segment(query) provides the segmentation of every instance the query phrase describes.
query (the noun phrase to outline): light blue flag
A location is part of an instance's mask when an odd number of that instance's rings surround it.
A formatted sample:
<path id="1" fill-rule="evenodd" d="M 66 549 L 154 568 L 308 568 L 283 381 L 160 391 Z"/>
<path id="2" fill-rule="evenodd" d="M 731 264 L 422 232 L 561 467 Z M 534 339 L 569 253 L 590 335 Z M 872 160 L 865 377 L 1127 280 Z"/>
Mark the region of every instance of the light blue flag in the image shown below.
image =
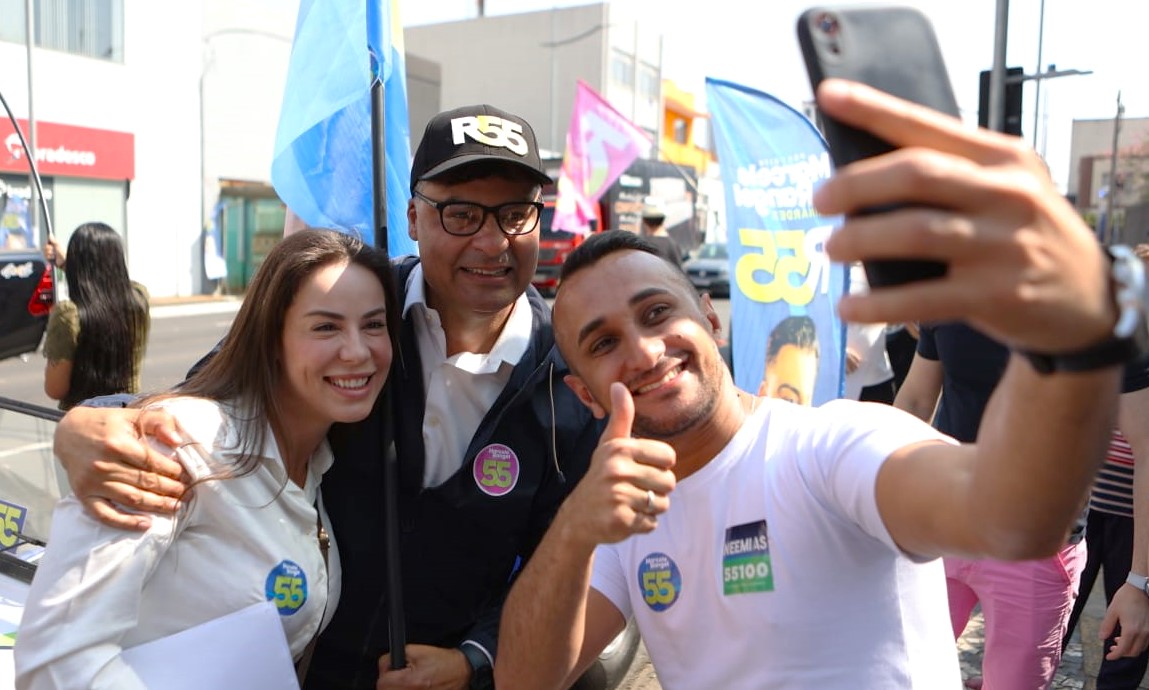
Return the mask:
<path id="1" fill-rule="evenodd" d="M 274 150 L 271 177 L 274 188 L 287 206 L 310 226 L 336 228 L 356 235 L 373 244 L 371 115 L 369 90 L 374 78 L 382 78 L 385 89 L 385 135 L 388 247 L 391 256 L 415 253 L 415 244 L 407 235 L 406 205 L 409 198 L 410 145 L 401 23 L 394 3 L 387 0 L 301 0 Z"/>
<path id="2" fill-rule="evenodd" d="M 727 239 L 731 276 L 731 335 L 735 382 L 742 389 L 817 405 L 843 395 L 845 329 L 835 309 L 848 284 L 845 266 L 829 262 L 823 246 L 838 219 L 819 217 L 811 206 L 814 188 L 831 174 L 831 163 L 824 140 L 805 117 L 772 96 L 740 85 L 707 78 L 706 92 L 725 192 Z M 790 363 L 776 356 L 768 387 L 766 361 L 771 337 L 778 343 L 794 342 Z M 818 359 L 798 357 L 796 351 L 817 343 Z"/>

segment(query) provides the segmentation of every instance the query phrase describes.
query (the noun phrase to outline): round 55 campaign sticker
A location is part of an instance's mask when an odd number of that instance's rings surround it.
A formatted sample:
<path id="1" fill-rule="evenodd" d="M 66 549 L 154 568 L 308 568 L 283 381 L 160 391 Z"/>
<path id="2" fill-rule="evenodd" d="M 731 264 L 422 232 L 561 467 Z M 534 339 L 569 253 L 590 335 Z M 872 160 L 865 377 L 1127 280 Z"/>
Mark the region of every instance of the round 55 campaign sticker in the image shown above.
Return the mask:
<path id="1" fill-rule="evenodd" d="M 300 610 L 308 598 L 308 585 L 305 572 L 299 565 L 289 560 L 284 560 L 270 570 L 265 583 L 265 593 L 268 601 L 272 601 L 276 605 L 277 611 L 281 616 L 291 616 Z"/>
<path id="2" fill-rule="evenodd" d="M 474 478 L 479 489 L 490 496 L 502 496 L 510 492 L 516 486 L 520 473 L 520 462 L 513 450 L 503 444 L 492 444 L 485 447 L 476 455 L 473 467 Z"/>
<path id="3" fill-rule="evenodd" d="M 658 612 L 666 610 L 676 602 L 682 590 L 682 580 L 680 571 L 673 559 L 664 553 L 654 552 L 644 557 L 639 565 L 638 574 L 639 586 L 646 604 L 654 611 Z"/>

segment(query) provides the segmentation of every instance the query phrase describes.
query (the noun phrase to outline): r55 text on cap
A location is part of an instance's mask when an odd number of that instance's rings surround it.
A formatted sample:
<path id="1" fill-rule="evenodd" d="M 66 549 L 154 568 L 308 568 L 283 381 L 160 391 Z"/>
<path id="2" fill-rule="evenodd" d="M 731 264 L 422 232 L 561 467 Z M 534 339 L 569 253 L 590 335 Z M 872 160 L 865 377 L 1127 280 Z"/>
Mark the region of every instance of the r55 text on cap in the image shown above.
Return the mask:
<path id="1" fill-rule="evenodd" d="M 528 144 L 521 134 L 523 130 L 520 124 L 495 116 L 481 115 L 455 118 L 451 120 L 453 143 L 458 146 L 464 143 L 464 137 L 468 136 L 480 143 L 495 147 L 505 148 L 520 156 L 528 153 Z"/>

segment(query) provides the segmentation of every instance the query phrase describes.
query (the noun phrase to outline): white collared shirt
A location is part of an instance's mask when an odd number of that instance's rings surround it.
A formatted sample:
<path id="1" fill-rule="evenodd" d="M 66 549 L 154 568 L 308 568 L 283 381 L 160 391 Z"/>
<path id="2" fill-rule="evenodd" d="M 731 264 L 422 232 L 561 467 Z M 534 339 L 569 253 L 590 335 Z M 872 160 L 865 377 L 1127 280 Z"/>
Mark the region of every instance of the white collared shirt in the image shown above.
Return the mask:
<path id="1" fill-rule="evenodd" d="M 403 316 L 414 310 L 413 320 L 422 366 L 423 383 L 426 399 L 422 432 L 425 450 L 424 487 L 438 486 L 454 474 L 464 462 L 467 449 L 480 424 L 508 382 L 513 368 L 526 352 L 533 330 L 533 317 L 528 298 L 524 293 L 515 301 L 510 317 L 489 353 L 461 352 L 447 358 L 446 339 L 439 313 L 427 305 L 422 266 L 418 264 L 408 276 Z"/>
<path id="2" fill-rule="evenodd" d="M 886 323 L 858 323 L 852 322 L 847 325 L 847 346 L 855 351 L 861 358 L 857 368 L 854 372 L 845 374 L 845 398 L 856 400 L 860 398 L 861 392 L 864 387 L 881 383 L 893 378 L 893 369 L 886 346 Z M 849 294 L 864 294 L 870 290 L 862 262 L 855 262 L 849 266 Z"/>
<path id="3" fill-rule="evenodd" d="M 165 400 L 161 403 L 178 421 L 188 444 L 177 449 L 176 456 L 196 483 L 191 499 L 177 516 L 153 515 L 150 529 L 141 533 L 106 526 L 87 515 L 74 495 L 63 498 L 54 514 L 50 542 L 31 586 L 15 652 L 20 688 L 103 687 L 131 690 L 144 688 L 136 673 L 120 657 L 121 650 L 164 637 L 267 600 L 275 601 L 293 657 L 298 658 L 334 612 L 339 597 L 340 565 L 334 534 L 326 565 L 317 542 L 316 508 L 321 477 L 334 460 L 325 440 L 311 458 L 303 488 L 290 481 L 271 431 L 253 471 L 238 477 L 210 479 L 229 467 L 238 438 L 235 416 L 227 406 L 213 401 L 186 397 Z M 330 524 L 319 500 L 319 516 L 330 532 Z"/>

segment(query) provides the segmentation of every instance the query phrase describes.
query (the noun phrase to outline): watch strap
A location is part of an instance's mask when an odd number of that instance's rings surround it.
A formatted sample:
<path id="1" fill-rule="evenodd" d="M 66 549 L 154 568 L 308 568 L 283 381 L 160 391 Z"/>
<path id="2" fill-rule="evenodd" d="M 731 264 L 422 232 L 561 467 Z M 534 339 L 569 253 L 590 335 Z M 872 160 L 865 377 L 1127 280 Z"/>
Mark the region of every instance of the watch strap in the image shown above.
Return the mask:
<path id="1" fill-rule="evenodd" d="M 1131 572 L 1127 576 L 1126 583 L 1134 587 L 1149 596 L 1149 576 L 1142 575 Z"/>
<path id="2" fill-rule="evenodd" d="M 1149 291 L 1145 265 L 1132 249 L 1123 245 L 1115 245 L 1104 249 L 1110 261 L 1110 270 L 1112 297 L 1118 310 L 1118 319 L 1111 335 L 1102 342 L 1074 352 L 1055 354 L 1027 351 L 1019 351 L 1039 374 L 1092 371 L 1129 362 L 1145 354 L 1149 349 L 1149 330 L 1146 323 L 1146 296 Z"/>
<path id="3" fill-rule="evenodd" d="M 490 690 L 494 688 L 493 677 L 493 671 L 489 657 L 477 644 L 465 642 L 458 647 L 466 659 L 471 669 L 471 678 L 467 690 Z"/>
<path id="4" fill-rule="evenodd" d="M 1136 338 L 1110 338 L 1101 343 L 1075 352 L 1055 355 L 1026 351 L 1020 352 L 1039 374 L 1048 374 L 1056 372 L 1078 372 L 1091 371 L 1127 362 L 1136 358 L 1142 354 L 1144 348 Z"/>

